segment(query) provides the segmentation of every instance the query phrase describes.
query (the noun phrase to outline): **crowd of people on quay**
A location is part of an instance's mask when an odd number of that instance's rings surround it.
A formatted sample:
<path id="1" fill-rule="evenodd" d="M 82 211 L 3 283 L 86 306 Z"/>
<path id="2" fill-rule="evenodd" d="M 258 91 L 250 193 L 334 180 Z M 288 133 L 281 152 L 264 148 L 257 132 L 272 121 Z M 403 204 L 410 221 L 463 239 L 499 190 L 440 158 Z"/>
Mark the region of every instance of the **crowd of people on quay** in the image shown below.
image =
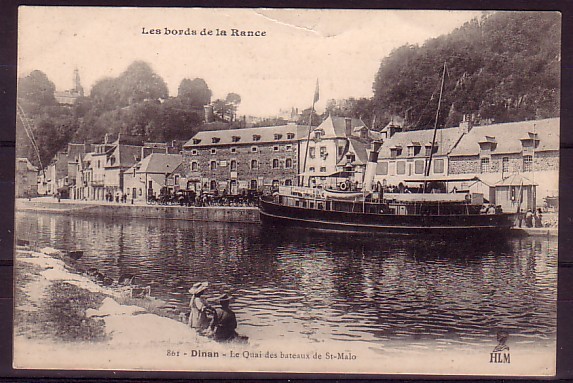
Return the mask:
<path id="1" fill-rule="evenodd" d="M 262 193 L 254 190 L 248 190 L 236 195 L 230 194 L 225 190 L 220 194 L 217 189 L 211 192 L 199 191 L 201 192 L 179 190 L 175 192 L 171 192 L 167 190 L 163 190 L 158 196 L 150 195 L 147 202 L 149 204 L 172 205 L 201 207 L 212 206 L 227 206 L 238 207 L 257 206 L 258 199 Z"/>

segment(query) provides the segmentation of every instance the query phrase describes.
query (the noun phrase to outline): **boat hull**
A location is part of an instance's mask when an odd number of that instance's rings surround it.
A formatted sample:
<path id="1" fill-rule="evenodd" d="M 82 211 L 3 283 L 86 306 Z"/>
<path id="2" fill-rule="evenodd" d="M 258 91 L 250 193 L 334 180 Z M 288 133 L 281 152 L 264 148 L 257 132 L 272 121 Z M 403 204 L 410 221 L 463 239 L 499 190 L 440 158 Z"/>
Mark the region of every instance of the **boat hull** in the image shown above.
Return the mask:
<path id="1" fill-rule="evenodd" d="M 260 213 L 262 222 L 267 225 L 305 227 L 321 230 L 352 232 L 381 232 L 399 234 L 418 234 L 422 233 L 443 235 L 457 233 L 465 235 L 476 233 L 509 232 L 514 223 L 515 215 L 507 213 L 491 215 L 480 214 L 468 215 L 410 215 L 376 214 L 319 210 L 288 206 L 269 201 L 260 200 Z"/>

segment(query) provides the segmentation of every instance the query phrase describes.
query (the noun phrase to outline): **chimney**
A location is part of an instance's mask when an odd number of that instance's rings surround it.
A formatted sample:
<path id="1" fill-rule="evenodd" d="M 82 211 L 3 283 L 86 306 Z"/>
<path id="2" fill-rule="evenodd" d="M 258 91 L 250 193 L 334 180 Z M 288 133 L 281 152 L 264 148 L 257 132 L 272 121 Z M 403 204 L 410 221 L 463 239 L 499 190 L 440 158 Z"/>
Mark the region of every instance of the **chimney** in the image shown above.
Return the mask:
<path id="1" fill-rule="evenodd" d="M 464 114 L 462 120 L 459 125 L 460 131 L 462 133 L 469 133 L 473 127 L 473 114 Z"/>
<path id="2" fill-rule="evenodd" d="M 372 142 L 372 148 L 368 154 L 368 161 L 366 165 L 366 168 L 364 176 L 364 182 L 363 186 L 365 191 L 370 192 L 373 190 L 373 186 L 374 180 L 376 174 L 376 170 L 378 159 L 379 151 L 382 145 L 382 141 L 377 140 Z"/>
<path id="3" fill-rule="evenodd" d="M 211 105 L 205 105 L 204 108 L 205 115 L 204 118 L 206 123 L 208 123 L 213 122 L 214 118 L 213 106 Z"/>
<path id="4" fill-rule="evenodd" d="M 352 119 L 350 118 L 345 118 L 345 133 L 346 137 L 348 137 L 352 136 Z"/>

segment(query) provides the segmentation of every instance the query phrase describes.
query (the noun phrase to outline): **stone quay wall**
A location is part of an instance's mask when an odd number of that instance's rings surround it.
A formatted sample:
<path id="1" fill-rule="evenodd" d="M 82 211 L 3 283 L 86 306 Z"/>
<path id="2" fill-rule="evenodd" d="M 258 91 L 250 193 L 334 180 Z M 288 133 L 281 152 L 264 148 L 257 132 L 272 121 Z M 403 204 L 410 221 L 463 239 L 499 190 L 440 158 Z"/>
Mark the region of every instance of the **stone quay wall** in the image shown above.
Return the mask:
<path id="1" fill-rule="evenodd" d="M 33 211 L 45 213 L 52 213 L 90 217 L 104 217 L 143 218 L 177 220 L 198 221 L 226 222 L 249 223 L 260 223 L 259 210 L 255 207 L 193 207 L 150 205 L 108 204 L 101 204 L 75 203 L 66 201 L 61 203 L 55 202 L 42 202 L 19 200 L 16 204 L 16 211 Z"/>

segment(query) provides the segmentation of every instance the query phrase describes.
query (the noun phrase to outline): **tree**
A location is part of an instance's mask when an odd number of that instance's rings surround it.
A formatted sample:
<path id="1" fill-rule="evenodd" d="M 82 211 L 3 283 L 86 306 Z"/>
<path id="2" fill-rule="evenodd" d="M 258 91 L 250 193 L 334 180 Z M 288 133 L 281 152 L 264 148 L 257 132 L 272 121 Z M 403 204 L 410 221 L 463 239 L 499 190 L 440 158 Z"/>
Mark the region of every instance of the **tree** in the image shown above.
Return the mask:
<path id="1" fill-rule="evenodd" d="M 165 99 L 169 96 L 167 86 L 163 79 L 153 71 L 148 63 L 141 61 L 135 61 L 118 77 L 119 99 L 121 106 L 129 105 L 146 100 L 156 100 L 161 98 Z"/>
<path id="2" fill-rule="evenodd" d="M 241 102 L 241 96 L 235 93 L 228 93 L 225 100 L 227 104 L 228 108 L 230 112 L 230 120 L 231 122 L 235 120 L 236 118 L 236 113 L 238 106 Z"/>
<path id="3" fill-rule="evenodd" d="M 178 90 L 178 98 L 185 104 L 192 107 L 202 107 L 209 104 L 211 100 L 212 93 L 207 84 L 204 80 L 200 78 L 196 78 L 192 80 L 186 78 L 181 81 Z"/>
<path id="4" fill-rule="evenodd" d="M 99 109 L 105 111 L 112 110 L 120 106 L 120 94 L 119 83 L 117 79 L 111 78 L 105 78 L 97 81 L 94 85 L 91 90 L 90 97 Z"/>
<path id="5" fill-rule="evenodd" d="M 472 20 L 448 35 L 428 40 L 423 46 L 405 45 L 395 50 L 382 60 L 373 85 L 373 108 L 378 116 L 400 115 L 407 118 L 410 125 L 421 128 L 433 126 L 438 100 L 441 69 L 446 61 L 447 72 L 438 126 L 451 126 L 458 123 L 462 115 L 471 114 L 501 122 L 557 116 L 559 112 L 560 75 L 557 69 L 560 63 L 559 43 L 560 39 L 560 22 L 558 13 L 547 13 L 498 12 L 478 20 Z"/>
<path id="6" fill-rule="evenodd" d="M 308 126 L 311 113 L 311 108 L 309 108 L 302 111 L 300 116 L 298 120 L 297 119 L 297 124 L 302 125 L 306 125 Z M 315 112 L 317 111 L 312 111 L 312 126 L 319 126 L 322 121 L 321 117 Z"/>
<path id="7" fill-rule="evenodd" d="M 55 86 L 44 73 L 38 70 L 34 70 L 27 76 L 18 80 L 18 97 L 41 106 L 48 106 L 56 104 L 56 100 L 54 95 L 55 91 Z"/>
<path id="8" fill-rule="evenodd" d="M 213 103 L 213 106 L 214 114 L 219 117 L 222 121 L 226 121 L 225 118 L 228 112 L 227 109 L 227 104 L 224 100 L 220 99 L 216 99 Z"/>

